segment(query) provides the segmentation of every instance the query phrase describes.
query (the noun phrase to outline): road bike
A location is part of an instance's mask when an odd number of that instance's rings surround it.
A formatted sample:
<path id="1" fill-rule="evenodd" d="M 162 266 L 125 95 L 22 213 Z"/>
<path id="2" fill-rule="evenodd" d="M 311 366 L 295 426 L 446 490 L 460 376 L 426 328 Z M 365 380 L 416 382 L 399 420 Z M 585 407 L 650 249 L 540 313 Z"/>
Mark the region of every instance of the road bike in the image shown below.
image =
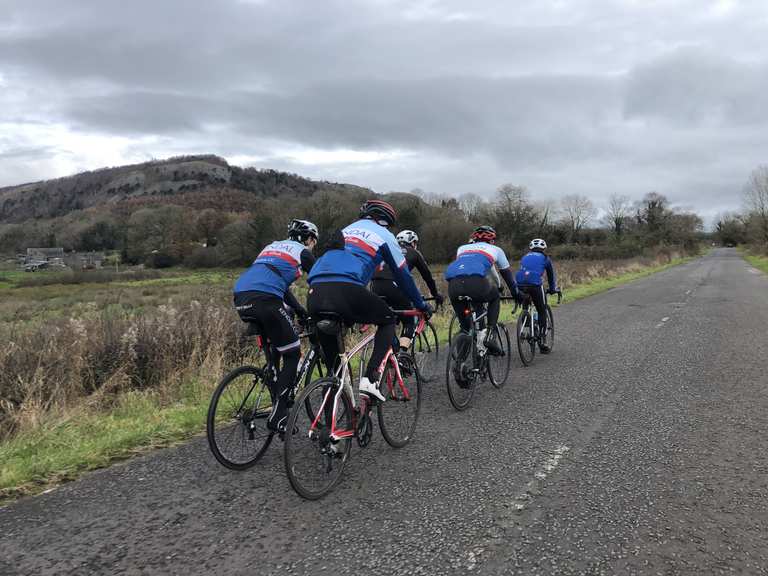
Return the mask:
<path id="1" fill-rule="evenodd" d="M 379 389 L 387 400 L 383 403 L 365 394 L 357 394 L 352 382 L 352 360 L 360 358 L 362 352 L 375 336 L 375 331 L 371 330 L 346 353 L 343 345 L 348 327 L 336 313 L 317 314 L 316 328 L 326 334 L 336 336 L 339 347 L 339 364 L 332 375 L 315 380 L 307 386 L 294 404 L 287 421 L 284 453 L 286 472 L 292 487 L 300 496 L 314 501 L 328 493 L 340 480 L 350 454 L 353 438 L 362 449 L 371 443 L 373 430 L 372 411 L 376 408 L 378 424 L 383 437 L 390 446 L 397 448 L 407 445 L 414 435 L 421 406 L 421 376 L 410 352 L 394 353 L 390 346 L 383 361 Z M 423 313 L 416 310 L 396 311 L 399 316 L 418 317 L 420 325 L 427 321 Z"/>
<path id="2" fill-rule="evenodd" d="M 279 371 L 275 361 L 279 356 L 271 344 L 249 327 L 250 336 L 262 353 L 258 357 L 264 359 L 262 364 L 240 366 L 225 375 L 215 389 L 210 402 L 207 417 L 207 438 L 210 449 L 216 459 L 225 467 L 236 470 L 244 470 L 256 464 L 269 447 L 276 433 L 266 426 L 275 399 L 270 391 Z M 309 326 L 298 335 L 305 343 L 305 349 L 293 385 L 288 392 L 288 405 L 291 406 L 302 385 L 307 386 L 312 380 L 325 375 L 325 366 L 320 348 L 313 327 Z"/>
<path id="3" fill-rule="evenodd" d="M 511 342 L 508 330 L 500 320 L 489 335 L 500 347 L 501 353 L 496 355 L 487 353 L 485 346 L 478 345 L 477 335 L 484 325 L 487 314 L 487 308 L 484 303 L 475 303 L 469 296 L 462 296 L 458 299 L 464 303 L 463 315 L 471 317 L 469 333 L 457 328 L 455 335 L 451 336 L 446 364 L 446 383 L 449 400 L 455 409 L 461 411 L 468 408 L 476 389 L 478 382 L 488 379 L 495 388 L 502 388 L 508 379 L 511 363 Z M 514 297 L 501 297 L 502 301 L 514 300 Z"/>
<path id="4" fill-rule="evenodd" d="M 547 353 L 551 352 L 554 346 L 555 338 L 555 326 L 551 306 L 547 302 L 545 308 L 547 316 L 547 328 L 545 333 L 541 335 L 537 312 L 534 307 L 530 295 L 523 292 L 522 311 L 517 319 L 516 338 L 518 351 L 523 365 L 528 366 L 534 361 L 537 346 L 541 347 L 544 340 L 548 348 Z M 558 294 L 558 304 L 562 301 L 563 295 L 561 290 L 554 292 L 547 291 L 546 294 Z"/>

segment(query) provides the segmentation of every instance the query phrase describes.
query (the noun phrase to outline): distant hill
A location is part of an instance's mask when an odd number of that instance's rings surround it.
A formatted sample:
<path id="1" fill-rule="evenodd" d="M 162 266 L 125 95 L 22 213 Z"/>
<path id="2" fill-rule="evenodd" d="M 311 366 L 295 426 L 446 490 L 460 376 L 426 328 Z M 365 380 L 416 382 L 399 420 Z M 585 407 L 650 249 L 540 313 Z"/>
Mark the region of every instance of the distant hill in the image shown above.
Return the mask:
<path id="1" fill-rule="evenodd" d="M 179 157 L 112 168 L 106 168 L 56 179 L 0 188 L 0 223 L 20 223 L 28 220 L 57 218 L 81 210 L 102 208 L 110 212 L 131 212 L 141 205 L 178 204 L 199 209 L 208 208 L 247 211 L 260 199 L 288 195 L 310 197 L 319 192 L 352 192 L 368 194 L 370 190 L 356 186 L 310 180 L 297 175 L 270 170 L 261 170 L 231 166 L 224 159 L 214 155 Z"/>

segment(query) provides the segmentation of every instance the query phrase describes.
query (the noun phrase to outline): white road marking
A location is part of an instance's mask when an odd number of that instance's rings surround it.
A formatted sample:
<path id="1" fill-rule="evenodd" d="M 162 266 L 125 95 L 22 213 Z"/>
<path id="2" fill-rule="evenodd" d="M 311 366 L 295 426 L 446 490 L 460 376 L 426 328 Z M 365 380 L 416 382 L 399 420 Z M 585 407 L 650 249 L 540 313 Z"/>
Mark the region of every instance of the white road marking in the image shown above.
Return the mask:
<path id="1" fill-rule="evenodd" d="M 687 290 L 685 294 L 687 295 L 691 294 L 692 290 Z"/>
<path id="2" fill-rule="evenodd" d="M 666 317 L 662 318 L 661 322 L 666 322 L 671 318 L 669 317 Z"/>
<path id="3" fill-rule="evenodd" d="M 535 472 L 534 479 L 528 482 L 523 489 L 512 501 L 512 509 L 515 511 L 522 511 L 538 492 L 538 485 L 550 475 L 557 467 L 562 458 L 571 448 L 565 445 L 558 445 L 552 453 L 552 454 L 544 463 L 540 469 Z"/>

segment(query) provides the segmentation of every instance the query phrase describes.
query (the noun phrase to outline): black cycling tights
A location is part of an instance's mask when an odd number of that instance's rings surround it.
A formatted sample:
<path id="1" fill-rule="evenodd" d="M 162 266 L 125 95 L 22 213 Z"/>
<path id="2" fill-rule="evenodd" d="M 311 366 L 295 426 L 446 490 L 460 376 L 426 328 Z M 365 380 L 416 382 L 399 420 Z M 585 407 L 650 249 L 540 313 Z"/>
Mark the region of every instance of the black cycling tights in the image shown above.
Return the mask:
<path id="1" fill-rule="evenodd" d="M 537 311 L 539 324 L 542 333 L 546 331 L 547 325 L 546 302 L 546 296 L 544 290 L 543 285 L 519 285 L 520 291 L 529 295 Z"/>
<path id="2" fill-rule="evenodd" d="M 392 346 L 395 335 L 396 316 L 383 300 L 360 285 L 340 282 L 329 282 L 327 283 L 316 283 L 311 287 L 308 298 L 308 309 L 310 316 L 317 317 L 320 312 L 332 312 L 339 315 L 347 323 L 373 324 L 378 326 L 374 341 L 374 348 L 364 375 L 374 383 L 380 378 L 379 368 L 388 350 Z M 339 361 L 338 343 L 335 336 L 320 333 L 319 338 L 330 372 L 334 371 Z"/>
<path id="3" fill-rule="evenodd" d="M 466 306 L 465 302 L 458 300 L 459 296 L 469 296 L 476 303 L 488 303 L 487 319 L 489 328 L 493 328 L 497 323 L 500 311 L 500 297 L 498 289 L 487 277 L 475 276 L 464 276 L 449 280 L 449 297 L 462 329 L 466 332 L 470 331 L 471 317 L 464 314 Z"/>

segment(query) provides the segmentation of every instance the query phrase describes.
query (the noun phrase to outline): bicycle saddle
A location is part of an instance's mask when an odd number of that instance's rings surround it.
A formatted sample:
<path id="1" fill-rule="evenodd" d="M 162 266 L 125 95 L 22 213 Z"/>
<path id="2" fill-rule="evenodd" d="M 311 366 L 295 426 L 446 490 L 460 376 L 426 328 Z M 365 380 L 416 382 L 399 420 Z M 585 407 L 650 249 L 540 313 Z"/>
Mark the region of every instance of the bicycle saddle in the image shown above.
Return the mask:
<path id="1" fill-rule="evenodd" d="M 344 326 L 343 318 L 338 314 L 334 312 L 320 312 L 312 318 L 318 330 L 323 333 L 329 335 L 336 335 L 340 333 Z"/>

